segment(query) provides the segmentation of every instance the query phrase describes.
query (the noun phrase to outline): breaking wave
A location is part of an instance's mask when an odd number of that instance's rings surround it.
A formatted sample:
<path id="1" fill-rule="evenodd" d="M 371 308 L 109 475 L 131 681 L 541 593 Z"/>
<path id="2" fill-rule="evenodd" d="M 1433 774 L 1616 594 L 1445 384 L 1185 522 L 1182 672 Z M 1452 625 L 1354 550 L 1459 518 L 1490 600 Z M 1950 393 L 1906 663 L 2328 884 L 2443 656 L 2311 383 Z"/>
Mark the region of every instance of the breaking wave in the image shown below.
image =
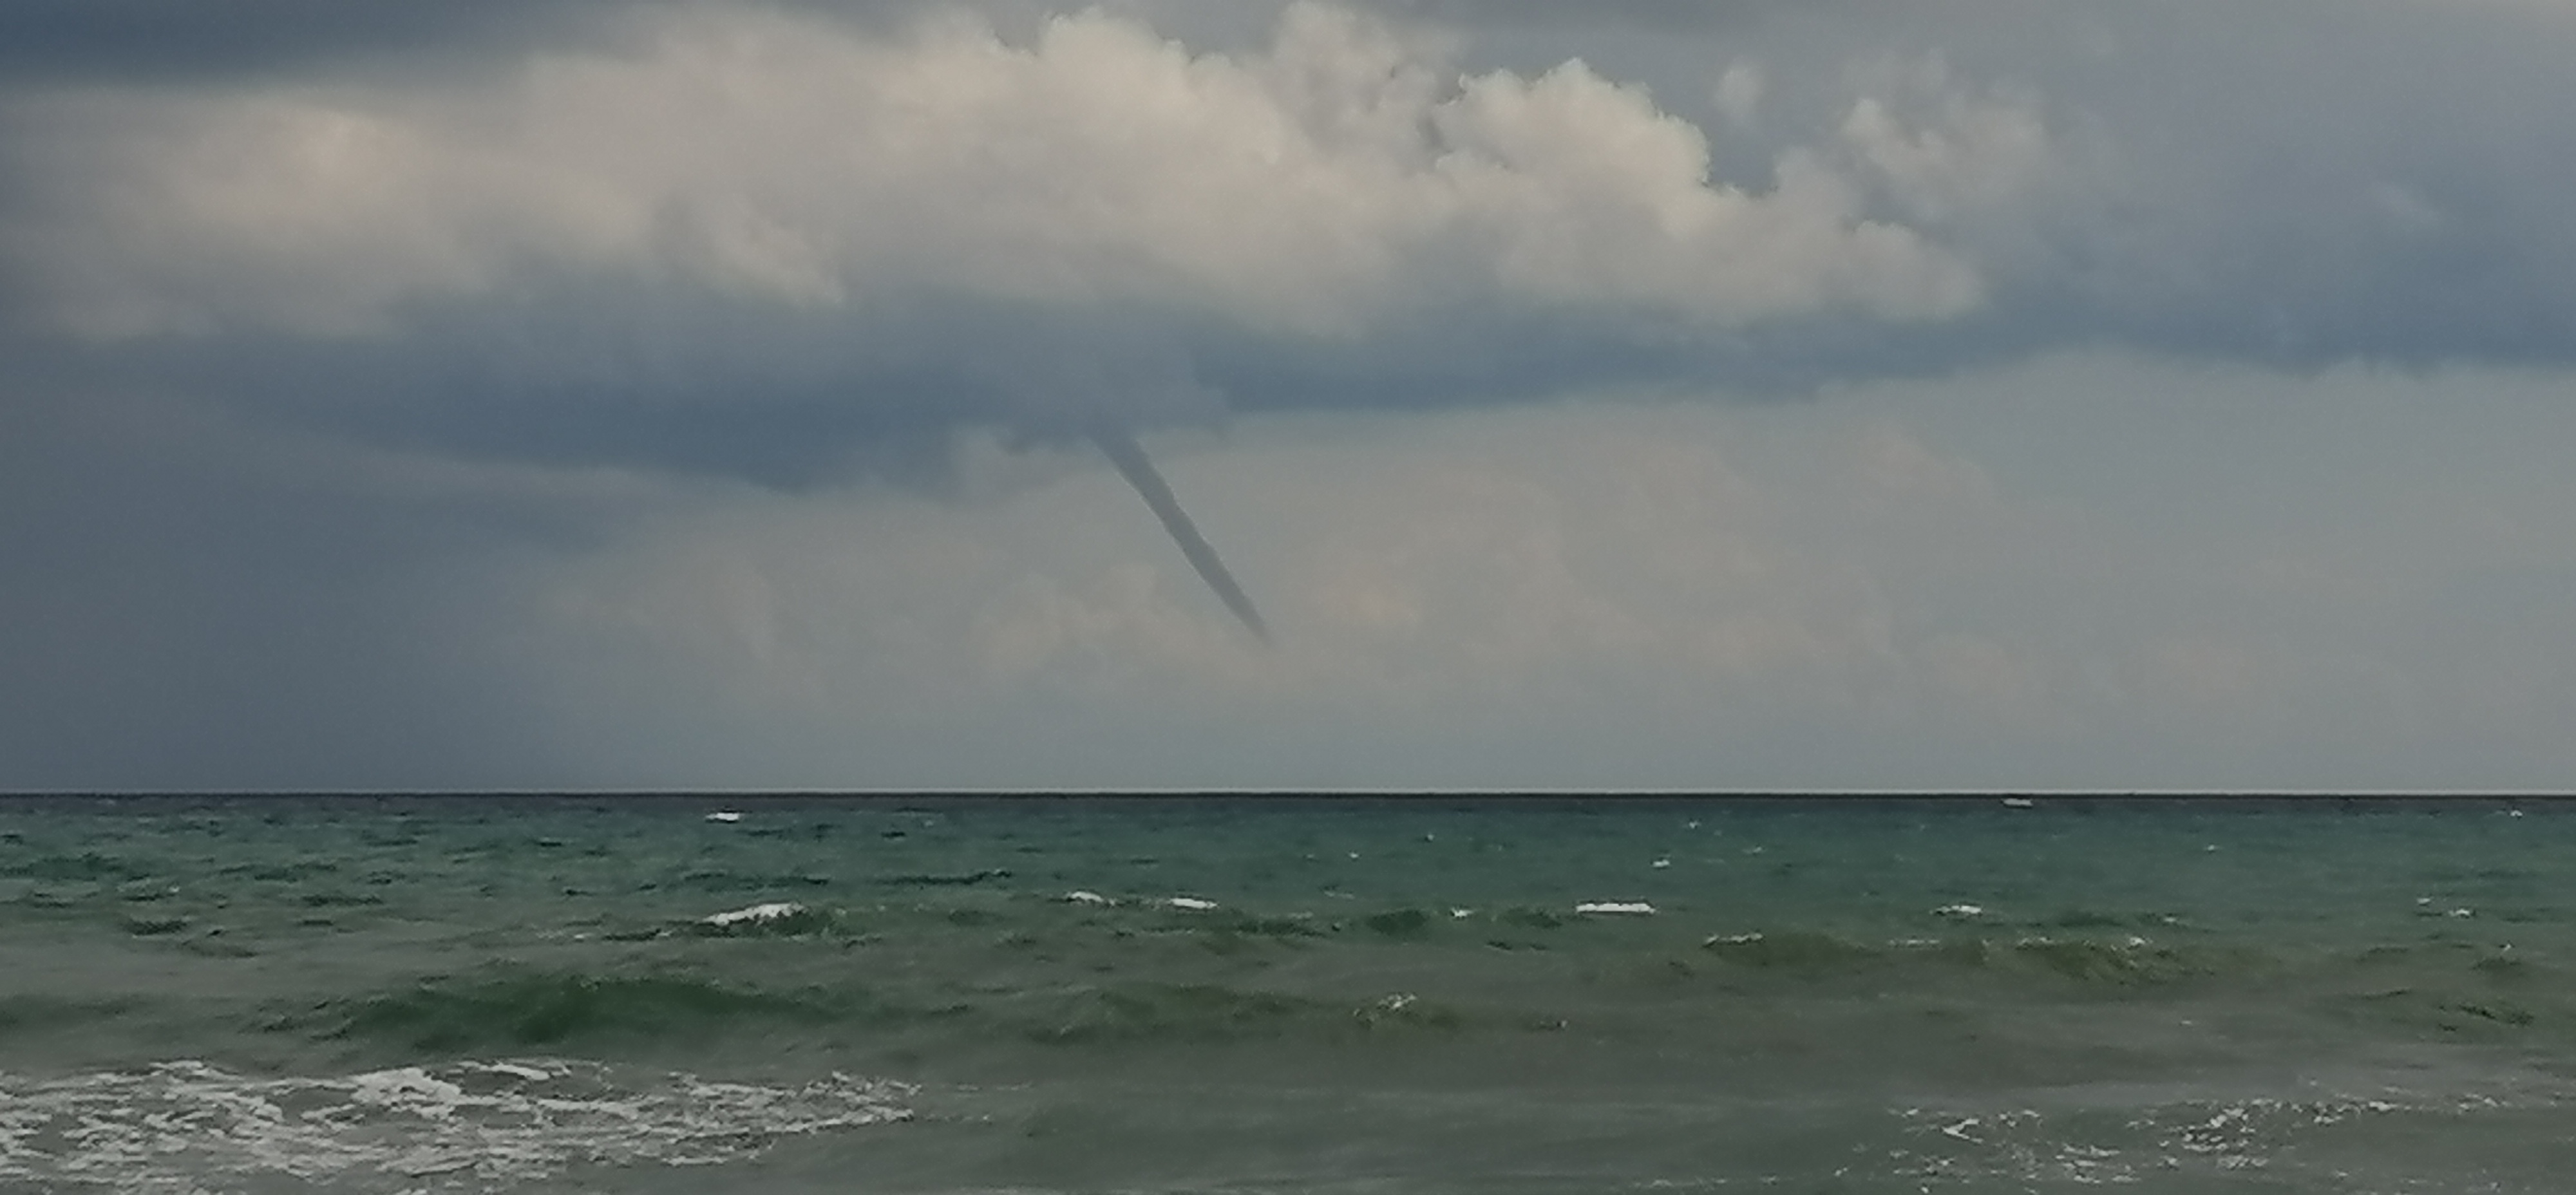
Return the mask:
<path id="1" fill-rule="evenodd" d="M 909 1119 L 907 1084 L 838 1075 L 797 1085 L 717 1082 L 690 1074 L 550 1059 L 519 1059 L 394 1068 L 333 1077 L 254 1077 L 193 1060 L 49 1079 L 0 1073 L 0 1186 L 50 1191 L 199 1195 L 275 1188 L 282 1180 L 353 1192 L 489 1191 L 542 1181 L 592 1166 L 694 1166 L 756 1157 L 778 1141 Z"/>

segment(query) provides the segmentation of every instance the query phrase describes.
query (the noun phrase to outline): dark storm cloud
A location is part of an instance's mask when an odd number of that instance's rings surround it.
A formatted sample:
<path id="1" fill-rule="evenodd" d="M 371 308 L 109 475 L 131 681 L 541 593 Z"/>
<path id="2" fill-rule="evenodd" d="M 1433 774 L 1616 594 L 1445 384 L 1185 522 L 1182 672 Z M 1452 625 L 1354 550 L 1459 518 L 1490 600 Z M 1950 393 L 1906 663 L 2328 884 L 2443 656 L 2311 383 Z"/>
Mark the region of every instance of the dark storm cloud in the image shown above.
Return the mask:
<path id="1" fill-rule="evenodd" d="M 173 83 L 316 73 L 337 77 L 425 61 L 455 69 L 536 49 L 571 47 L 598 40 L 602 25 L 622 16 L 671 7 L 665 0 L 440 0 L 436 3 L 350 3 L 343 0 L 228 0 L 220 5 L 183 0 L 15 0 L 0 8 L 0 83 L 163 81 Z M 936 0 L 796 0 L 791 5 L 862 23 L 898 23 L 934 6 Z M 1037 4 L 1005 6 L 1033 12 Z"/>
<path id="2" fill-rule="evenodd" d="M 180 83 L 307 75 L 342 78 L 389 70 L 466 69 L 537 49 L 566 49 L 596 42 L 620 19 L 686 6 L 689 0 L 441 0 L 435 3 L 351 3 L 344 0 L 227 0 L 219 5 L 185 0 L 15 0 L 0 8 L 0 84 L 154 81 Z M 1152 11 L 1177 34 L 1239 42 L 1256 35 L 1287 0 L 1264 0 L 1219 6 L 1156 0 L 1120 6 Z M 774 7 L 815 13 L 859 27 L 891 30 L 945 6 L 942 0 L 778 0 Z M 1021 40 L 1061 6 L 1042 0 L 988 0 L 975 6 L 1005 35 Z"/>
<path id="3" fill-rule="evenodd" d="M 341 57 L 490 52 L 548 37 L 563 37 L 609 4 L 604 0 L 450 0 L 434 4 L 354 4 L 328 0 L 234 0 L 216 5 L 181 0 L 18 0 L 0 8 L 0 81 L 131 80 L 158 78 L 175 82 L 232 75 L 292 73 Z"/>

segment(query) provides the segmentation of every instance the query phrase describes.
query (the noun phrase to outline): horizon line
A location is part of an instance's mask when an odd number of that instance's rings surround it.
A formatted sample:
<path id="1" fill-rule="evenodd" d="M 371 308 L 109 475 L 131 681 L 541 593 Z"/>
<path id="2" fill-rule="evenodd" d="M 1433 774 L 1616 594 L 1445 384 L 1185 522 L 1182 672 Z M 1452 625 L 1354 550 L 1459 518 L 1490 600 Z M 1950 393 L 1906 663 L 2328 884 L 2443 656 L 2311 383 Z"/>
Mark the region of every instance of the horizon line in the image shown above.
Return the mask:
<path id="1" fill-rule="evenodd" d="M 1719 788 L 1651 787 L 1622 788 L 1524 787 L 1308 787 L 1090 786 L 1057 788 L 993 786 L 957 787 L 777 787 L 773 788 L 673 787 L 427 787 L 25 788 L 0 788 L 0 798 L 458 797 L 505 796 L 769 799 L 821 798 L 1130 797 L 1268 797 L 1745 798 L 1870 798 L 2189 799 L 2212 798 L 2334 799 L 2576 799 L 2576 788 L 2289 788 L 2138 787 L 2050 788 L 1737 787 Z"/>

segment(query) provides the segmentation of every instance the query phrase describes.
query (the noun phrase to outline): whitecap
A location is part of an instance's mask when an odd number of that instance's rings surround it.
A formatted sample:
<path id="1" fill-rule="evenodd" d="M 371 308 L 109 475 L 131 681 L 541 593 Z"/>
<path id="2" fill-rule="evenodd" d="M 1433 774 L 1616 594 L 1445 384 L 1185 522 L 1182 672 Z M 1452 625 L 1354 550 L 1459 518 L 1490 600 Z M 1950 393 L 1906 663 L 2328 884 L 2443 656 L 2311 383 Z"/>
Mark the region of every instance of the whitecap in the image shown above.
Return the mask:
<path id="1" fill-rule="evenodd" d="M 1175 896 L 1166 898 L 1160 902 L 1166 907 L 1189 911 L 1211 911 L 1219 907 L 1216 903 L 1202 899 L 1186 896 Z"/>
<path id="2" fill-rule="evenodd" d="M 727 810 L 720 810 L 706 814 L 704 820 L 715 823 L 739 823 L 744 816 L 739 811 Z"/>
<path id="3" fill-rule="evenodd" d="M 1112 900 L 1097 893 L 1085 890 L 1072 890 L 1064 895 L 1063 900 L 1070 903 L 1100 906 L 1105 906 L 1113 904 Z"/>
<path id="4" fill-rule="evenodd" d="M 702 924 L 717 927 L 729 927 L 747 924 L 760 924 L 802 915 L 808 911 L 805 905 L 795 902 L 769 902 L 714 914 L 701 919 Z"/>
<path id="5" fill-rule="evenodd" d="M 1580 903 L 1575 906 L 1575 912 L 1582 914 L 1621 915 L 1654 915 L 1657 911 L 1651 903 L 1640 902 L 1590 902 Z"/>
<path id="6" fill-rule="evenodd" d="M 1982 906 L 1968 903 L 1954 903 L 1931 910 L 1935 915 L 1957 917 L 1980 917 L 1986 912 Z"/>

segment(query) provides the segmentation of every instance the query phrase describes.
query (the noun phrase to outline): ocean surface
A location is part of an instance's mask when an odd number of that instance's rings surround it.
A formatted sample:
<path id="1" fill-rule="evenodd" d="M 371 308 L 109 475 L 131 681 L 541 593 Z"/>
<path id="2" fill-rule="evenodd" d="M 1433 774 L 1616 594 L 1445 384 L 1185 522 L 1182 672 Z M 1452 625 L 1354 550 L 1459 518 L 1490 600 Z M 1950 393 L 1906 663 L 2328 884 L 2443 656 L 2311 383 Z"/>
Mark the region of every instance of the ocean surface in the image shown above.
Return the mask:
<path id="1" fill-rule="evenodd" d="M 1752 798 L 445 797 L 0 798 L 0 1191 L 17 1192 L 1929 1192 L 2567 1192 L 2576 1174 L 2576 805 L 2537 801 Z"/>

